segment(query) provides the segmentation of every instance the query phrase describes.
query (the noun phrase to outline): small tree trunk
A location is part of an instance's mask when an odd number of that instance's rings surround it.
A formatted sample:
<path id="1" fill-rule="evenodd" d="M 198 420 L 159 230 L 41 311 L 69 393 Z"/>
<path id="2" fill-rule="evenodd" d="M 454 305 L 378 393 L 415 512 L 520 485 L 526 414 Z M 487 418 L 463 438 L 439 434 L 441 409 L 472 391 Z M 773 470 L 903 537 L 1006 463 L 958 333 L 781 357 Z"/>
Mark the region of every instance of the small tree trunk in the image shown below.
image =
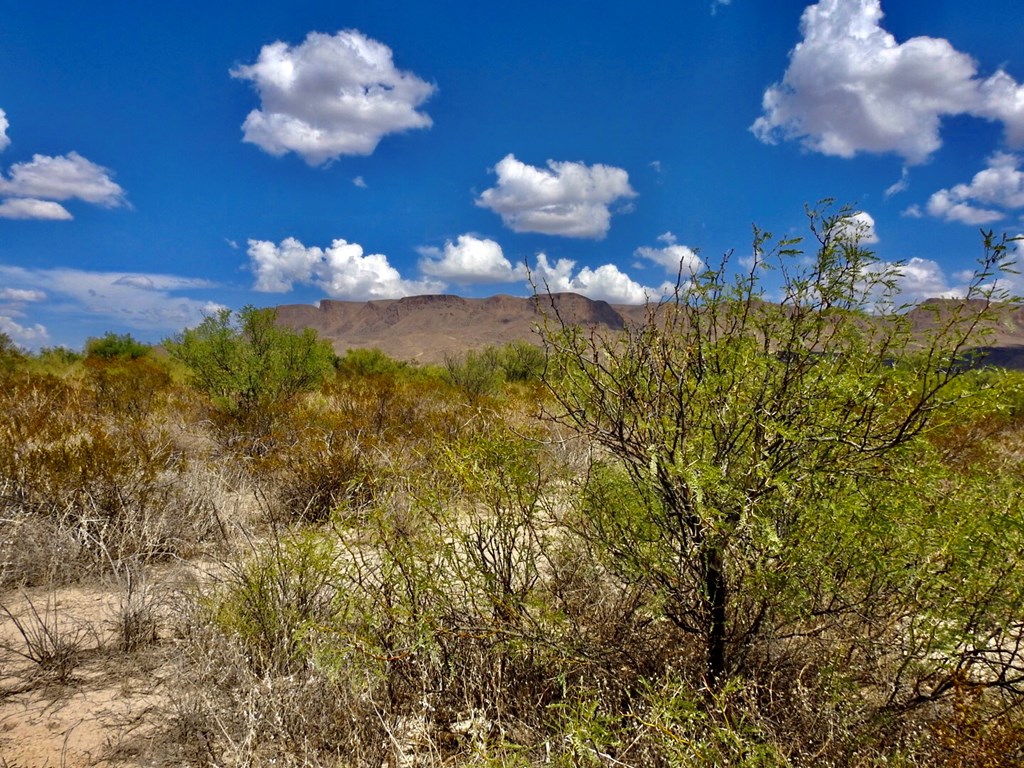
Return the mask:
<path id="1" fill-rule="evenodd" d="M 724 678 L 726 667 L 726 633 L 728 589 L 721 550 L 716 546 L 709 546 L 703 557 L 703 577 L 708 619 L 706 646 L 708 682 L 713 688 L 717 688 Z"/>

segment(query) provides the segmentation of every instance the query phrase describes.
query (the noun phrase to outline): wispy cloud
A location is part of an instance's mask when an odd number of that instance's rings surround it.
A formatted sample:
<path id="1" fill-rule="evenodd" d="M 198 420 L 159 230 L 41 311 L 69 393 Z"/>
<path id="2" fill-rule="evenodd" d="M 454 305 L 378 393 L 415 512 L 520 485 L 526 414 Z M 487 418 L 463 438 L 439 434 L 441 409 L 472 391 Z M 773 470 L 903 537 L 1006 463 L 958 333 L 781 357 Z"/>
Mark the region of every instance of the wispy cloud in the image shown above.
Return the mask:
<path id="1" fill-rule="evenodd" d="M 132 329 L 176 331 L 185 326 L 200 322 L 204 316 L 221 308 L 219 303 L 191 298 L 183 293 L 216 287 L 210 281 L 165 274 L 149 273 L 91 271 L 71 268 L 35 269 L 0 265 L 0 281 L 10 287 L 8 301 L 34 301 L 32 313 L 42 312 L 94 317 L 111 321 Z"/>
<path id="2" fill-rule="evenodd" d="M 903 192 L 909 188 L 909 170 L 905 165 L 901 171 L 901 178 L 889 186 L 884 192 L 884 197 L 887 199 Z"/>
<path id="3" fill-rule="evenodd" d="M 0 109 L 0 152 L 10 145 L 10 140 L 6 133 L 6 132 L 9 127 L 9 122 L 3 109 Z"/>

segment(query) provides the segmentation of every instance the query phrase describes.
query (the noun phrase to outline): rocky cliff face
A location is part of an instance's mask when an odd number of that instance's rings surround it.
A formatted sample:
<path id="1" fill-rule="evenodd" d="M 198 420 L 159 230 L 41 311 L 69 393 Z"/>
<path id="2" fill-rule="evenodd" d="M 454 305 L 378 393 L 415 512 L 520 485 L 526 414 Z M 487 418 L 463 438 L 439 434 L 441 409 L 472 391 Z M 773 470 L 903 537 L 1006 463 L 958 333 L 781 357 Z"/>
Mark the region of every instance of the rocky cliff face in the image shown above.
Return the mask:
<path id="1" fill-rule="evenodd" d="M 523 298 L 501 295 L 483 299 L 470 299 L 449 295 L 432 295 L 363 302 L 324 300 L 317 305 L 287 305 L 278 307 L 279 322 L 292 329 L 312 328 L 332 343 L 340 355 L 349 349 L 376 347 L 395 358 L 428 362 L 441 362 L 446 355 L 520 339 L 540 343 L 535 330 L 544 320 L 544 314 L 556 312 L 567 323 L 594 326 L 617 330 L 623 328 L 631 308 L 617 308 L 603 301 L 596 301 L 568 292 L 551 296 Z"/>

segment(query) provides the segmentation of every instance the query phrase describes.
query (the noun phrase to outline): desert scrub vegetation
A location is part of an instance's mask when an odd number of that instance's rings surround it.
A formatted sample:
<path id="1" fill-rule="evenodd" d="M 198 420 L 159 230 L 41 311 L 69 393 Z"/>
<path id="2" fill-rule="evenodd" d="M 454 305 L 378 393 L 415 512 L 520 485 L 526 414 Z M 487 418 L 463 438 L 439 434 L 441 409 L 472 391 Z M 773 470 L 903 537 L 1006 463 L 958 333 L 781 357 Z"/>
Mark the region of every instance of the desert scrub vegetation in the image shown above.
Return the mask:
<path id="1" fill-rule="evenodd" d="M 114 362 L 74 364 L 62 377 L 51 373 L 13 372 L 5 376 L 0 391 L 0 499 L 1 583 L 26 585 L 74 580 L 85 574 L 99 574 L 125 559 L 162 559 L 190 554 L 211 526 L 210 508 L 190 479 L 194 459 L 181 452 L 163 418 L 163 404 L 170 378 L 158 364 L 142 359 Z"/>
<path id="2" fill-rule="evenodd" d="M 862 248 L 848 211 L 811 212 L 809 245 L 756 231 L 750 265 L 739 272 L 728 259 L 680 278 L 675 294 L 650 307 L 646 319 L 614 334 L 561 322 L 554 304 L 540 330 L 543 347 L 516 344 L 452 358 L 435 370 L 391 360 L 375 349 L 335 357 L 314 337 L 276 328 L 271 311 L 224 313 L 168 342 L 170 361 L 155 354 L 50 358 L 4 349 L 0 478 L 4 542 L 4 588 L 57 581 L 105 570 L 124 587 L 115 630 L 120 651 L 158 645 L 170 666 L 161 753 L 166 764 L 352 766 L 1016 766 L 1024 762 L 1024 513 L 1024 383 L 1019 374 L 985 368 L 970 356 L 1004 302 L 995 279 L 1007 266 L 1008 243 L 988 234 L 968 300 L 937 310 L 929 334 L 914 333 L 907 313 L 893 306 L 895 274 Z M 147 566 L 202 552 L 205 572 L 178 596 L 172 624 L 154 610 Z M 46 662 L 63 654 L 39 622 L 30 652 Z M 249 512 L 227 521 L 217 494 L 228 494 Z"/>
<path id="3" fill-rule="evenodd" d="M 932 336 L 913 336 L 905 313 L 886 309 L 894 278 L 861 247 L 844 213 L 811 215 L 813 254 L 756 232 L 752 270 L 737 276 L 727 261 L 680 280 L 677 293 L 624 333 L 604 336 L 548 318 L 541 355 L 522 367 L 541 374 L 544 390 L 524 388 L 495 348 L 448 360 L 440 377 L 395 364 L 375 352 L 346 355 L 335 376 L 300 400 L 256 464 L 272 526 L 197 603 L 186 626 L 193 640 L 181 674 L 180 727 L 207 746 L 210 764 L 429 765 L 906 765 L 1019 764 L 1024 746 L 1022 632 L 1020 377 L 967 364 L 997 300 L 990 278 L 1005 265 L 1006 243 L 988 237 L 970 300 L 937 319 Z"/>
<path id="4" fill-rule="evenodd" d="M 479 350 L 470 350 L 461 355 L 447 354 L 444 361 L 443 374 L 445 380 L 472 401 L 487 397 L 492 397 L 506 390 L 508 384 L 528 384 L 541 382 L 546 362 L 544 351 L 534 344 L 520 340 L 507 343 L 501 347 L 487 346 Z"/>

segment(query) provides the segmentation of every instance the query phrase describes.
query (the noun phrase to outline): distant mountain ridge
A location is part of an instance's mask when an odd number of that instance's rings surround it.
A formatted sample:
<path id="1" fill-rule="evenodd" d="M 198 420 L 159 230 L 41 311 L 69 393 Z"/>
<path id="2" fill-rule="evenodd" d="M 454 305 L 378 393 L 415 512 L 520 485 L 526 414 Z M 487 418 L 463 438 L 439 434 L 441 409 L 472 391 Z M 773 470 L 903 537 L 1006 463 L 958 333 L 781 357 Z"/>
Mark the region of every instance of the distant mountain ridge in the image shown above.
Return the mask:
<path id="1" fill-rule="evenodd" d="M 462 354 L 468 349 L 478 349 L 488 345 L 501 345 L 514 340 L 540 341 L 534 329 L 545 320 L 541 307 L 554 307 L 566 322 L 617 329 L 644 316 L 644 306 L 613 305 L 571 293 L 526 298 L 501 295 L 484 298 L 464 298 L 453 295 L 429 295 L 361 302 L 322 299 L 318 305 L 286 305 L 277 307 L 278 322 L 293 329 L 312 328 L 332 343 L 339 355 L 352 348 L 378 348 L 395 358 L 426 363 L 442 362 L 446 354 Z"/>
<path id="2" fill-rule="evenodd" d="M 520 340 L 540 343 L 535 329 L 544 322 L 545 311 L 555 310 L 565 322 L 615 330 L 643 320 L 648 312 L 645 305 L 614 305 L 573 293 L 560 293 L 526 298 L 500 295 L 484 298 L 465 298 L 454 295 L 427 295 L 388 300 L 348 301 L 324 299 L 318 305 L 294 304 L 277 307 L 278 321 L 284 326 L 295 329 L 311 328 L 331 342 L 337 353 L 344 354 L 348 349 L 378 348 L 394 358 L 425 363 L 439 363 L 449 354 L 459 355 L 468 350 Z M 1015 303 L 996 306 L 997 321 L 980 347 L 992 364 L 1024 371 L 1024 308 Z M 958 301 L 949 299 L 930 299 L 908 312 L 916 333 L 926 334 Z"/>

